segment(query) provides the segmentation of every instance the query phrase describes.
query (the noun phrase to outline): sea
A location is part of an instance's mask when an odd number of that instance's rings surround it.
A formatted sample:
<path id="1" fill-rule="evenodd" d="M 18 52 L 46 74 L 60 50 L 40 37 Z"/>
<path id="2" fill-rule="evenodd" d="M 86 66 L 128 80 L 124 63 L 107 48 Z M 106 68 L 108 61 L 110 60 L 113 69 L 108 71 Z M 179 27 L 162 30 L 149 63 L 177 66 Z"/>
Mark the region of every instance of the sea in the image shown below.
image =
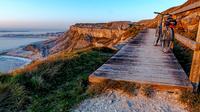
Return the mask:
<path id="1" fill-rule="evenodd" d="M 35 42 L 44 41 L 48 39 L 50 37 L 41 37 L 35 38 L 27 37 L 27 38 L 23 36 L 24 37 L 18 37 L 20 36 L 15 37 L 15 36 L 4 37 L 4 35 L 12 34 L 13 35 L 18 34 L 22 35 L 29 34 L 38 34 L 55 33 L 60 31 L 3 31 L 1 32 L 0 30 L 0 53 L 7 50 L 17 48 L 21 46 L 27 45 Z M 17 68 L 20 68 L 30 63 L 32 60 L 24 58 L 11 56 L 1 55 L 0 56 L 0 73 L 7 73 Z"/>

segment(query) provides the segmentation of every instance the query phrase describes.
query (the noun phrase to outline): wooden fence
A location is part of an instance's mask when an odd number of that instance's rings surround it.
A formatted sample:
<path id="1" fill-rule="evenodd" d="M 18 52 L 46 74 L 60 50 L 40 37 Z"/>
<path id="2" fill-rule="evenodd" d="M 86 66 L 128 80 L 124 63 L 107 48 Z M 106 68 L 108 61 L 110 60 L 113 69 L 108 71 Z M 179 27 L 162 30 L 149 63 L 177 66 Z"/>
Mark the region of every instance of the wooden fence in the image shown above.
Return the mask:
<path id="1" fill-rule="evenodd" d="M 175 34 L 175 36 L 176 40 L 177 40 L 187 47 L 194 51 L 192 62 L 192 64 L 189 78 L 192 83 L 198 87 L 198 85 L 200 82 L 200 22 L 199 20 L 199 25 L 197 34 L 196 41 L 194 41 L 179 34 Z M 182 8 L 170 14 L 174 14 L 174 15 L 189 11 L 195 9 L 200 8 L 200 1 L 197 2 Z M 200 15 L 198 15 L 199 16 L 200 18 Z"/>

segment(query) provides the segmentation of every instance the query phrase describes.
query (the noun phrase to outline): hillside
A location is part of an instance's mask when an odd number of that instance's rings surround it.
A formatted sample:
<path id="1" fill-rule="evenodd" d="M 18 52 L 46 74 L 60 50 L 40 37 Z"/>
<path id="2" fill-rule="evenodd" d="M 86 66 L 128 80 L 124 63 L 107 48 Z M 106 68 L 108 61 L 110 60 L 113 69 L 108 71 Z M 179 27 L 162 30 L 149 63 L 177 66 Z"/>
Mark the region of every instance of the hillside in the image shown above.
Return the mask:
<path id="1" fill-rule="evenodd" d="M 88 78 L 91 73 L 92 73 L 103 64 L 112 56 L 116 53 L 115 47 L 132 37 L 135 37 L 142 28 L 141 26 L 150 27 L 156 27 L 159 17 L 158 15 L 156 18 L 149 20 L 144 20 L 137 23 L 133 23 L 128 21 L 121 21 L 105 23 L 79 23 L 71 26 L 69 30 L 62 36 L 58 38 L 46 41 L 42 43 L 33 44 L 25 47 L 24 50 L 33 52 L 39 56 L 33 55 L 29 57 L 35 57 L 35 61 L 21 69 L 16 70 L 9 74 L 0 74 L 0 112 L 47 112 L 86 111 L 84 112 L 93 111 L 101 112 L 104 111 L 133 111 L 172 112 L 187 112 L 189 109 L 195 112 L 199 112 L 200 100 L 200 95 L 197 93 L 192 93 L 185 90 L 180 96 L 179 92 L 164 92 L 156 91 L 149 85 L 147 85 L 140 87 L 134 82 L 128 84 L 122 81 L 113 81 L 109 80 L 103 83 L 94 85 L 90 85 Z M 197 29 L 196 24 L 197 26 L 198 14 L 200 13 L 200 9 L 194 9 L 194 10 L 186 12 L 176 16 L 178 23 L 177 30 L 178 28 L 181 34 L 190 36 L 194 39 Z M 176 55 L 183 67 L 187 69 L 190 62 L 191 54 L 187 57 L 180 44 L 176 44 L 174 50 Z M 183 5 L 171 8 L 164 12 L 172 12 L 199 0 L 189 0 Z"/>
<path id="2" fill-rule="evenodd" d="M 139 28 L 135 26 L 134 27 L 134 23 L 125 21 L 118 21 L 120 22 L 101 23 L 93 23 L 95 24 L 84 23 L 72 25 L 69 30 L 65 33 L 65 35 L 55 41 L 56 42 L 55 46 L 50 49 L 51 54 L 52 53 L 54 53 L 65 50 L 63 51 L 69 52 L 80 49 L 91 47 L 106 47 L 113 48 L 113 47 L 121 42 L 125 41 L 128 38 L 135 35 L 138 32 Z"/>
<path id="3" fill-rule="evenodd" d="M 87 48 L 96 47 L 104 47 L 113 48 L 125 41 L 129 38 L 136 35 L 140 29 L 141 27 L 137 26 L 133 23 L 129 21 L 115 21 L 117 22 L 101 23 L 78 23 L 74 25 L 70 26 L 69 30 L 68 30 L 63 34 L 59 35 L 58 38 L 55 38 L 51 39 L 41 42 L 34 43 L 26 46 L 15 49 L 10 50 L 5 52 L 4 54 L 9 55 L 28 58 L 34 60 L 36 60 L 48 57 L 50 55 L 52 55 L 61 51 L 70 52 Z"/>
<path id="4" fill-rule="evenodd" d="M 175 16 L 176 19 L 178 24 L 177 23 L 176 30 L 176 31 L 183 35 L 192 39 L 195 40 L 196 34 L 197 34 L 199 19 L 200 12 L 200 8 L 199 8 L 197 9 L 196 9 L 184 12 L 185 13 L 181 13 Z M 143 25 L 147 27 L 151 27 L 155 28 L 157 25 L 160 19 L 160 16 L 157 16 L 153 19 L 139 21 L 139 24 Z M 175 11 L 191 4 L 200 1 L 198 0 L 188 0 L 187 2 L 182 5 L 174 7 L 171 8 L 166 10 L 167 11 L 163 11 L 163 13 L 171 13 Z"/>
<path id="5" fill-rule="evenodd" d="M 26 50 L 31 51 L 42 54 L 42 49 L 45 48 L 51 53 L 43 60 L 36 60 L 24 68 L 13 71 L 11 74 L 4 74 L 0 76 L 0 111 L 9 111 L 13 112 L 22 111 L 41 111 L 43 112 L 48 111 L 52 111 L 56 112 L 59 111 L 63 112 L 68 111 L 79 103 L 86 98 L 87 98 L 93 93 L 87 90 L 89 86 L 88 81 L 88 76 L 99 67 L 109 59 L 115 52 L 112 48 L 119 43 L 124 41 L 130 37 L 133 37 L 138 34 L 139 28 L 135 27 L 132 22 L 112 22 L 110 23 L 82 24 L 76 24 L 70 27 L 70 28 L 62 37 L 40 43 L 29 45 L 24 48 Z"/>
<path id="6" fill-rule="evenodd" d="M 23 69 L 17 71 L 13 74 L 5 74 L 4 76 L 0 76 L 0 112 L 44 112 L 49 112 L 47 111 L 56 112 L 65 112 L 70 110 L 74 106 L 78 103 L 86 98 L 91 94 L 87 92 L 88 84 L 88 75 L 90 74 L 105 62 L 115 51 L 105 48 L 94 48 L 92 49 L 88 49 L 75 52 L 68 53 L 62 52 L 50 57 L 43 61 L 37 61 L 28 66 Z"/>

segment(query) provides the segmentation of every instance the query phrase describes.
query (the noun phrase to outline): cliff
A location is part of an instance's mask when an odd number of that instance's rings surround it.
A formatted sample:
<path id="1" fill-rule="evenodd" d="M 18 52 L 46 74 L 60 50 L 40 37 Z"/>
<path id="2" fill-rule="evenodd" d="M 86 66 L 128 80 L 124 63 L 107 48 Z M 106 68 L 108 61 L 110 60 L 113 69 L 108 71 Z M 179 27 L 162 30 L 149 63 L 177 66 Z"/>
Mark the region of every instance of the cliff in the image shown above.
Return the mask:
<path id="1" fill-rule="evenodd" d="M 57 38 L 53 38 L 42 42 L 38 42 L 22 47 L 5 52 L 4 54 L 9 55 L 28 58 L 34 60 L 41 59 L 50 55 L 63 51 L 67 52 L 71 52 L 77 50 L 94 47 L 105 47 L 112 48 L 122 42 L 123 42 L 130 37 L 131 37 L 135 36 L 140 28 L 133 23 L 128 21 L 116 21 L 118 22 L 102 23 L 92 23 L 94 24 L 88 23 L 82 23 L 76 24 L 71 26 L 70 29 L 63 34 L 59 35 L 58 36 Z"/>
<path id="2" fill-rule="evenodd" d="M 200 12 L 200 8 L 198 8 L 188 11 L 186 11 L 186 12 L 175 15 L 175 17 L 178 23 L 176 27 L 176 31 L 192 39 L 195 39 L 197 32 L 198 25 Z M 157 16 L 153 19 L 148 20 L 144 20 L 137 22 L 141 25 L 143 25 L 147 27 L 151 27 L 155 28 L 157 25 L 159 21 L 160 17 L 161 16 Z M 187 2 L 179 6 L 173 7 L 163 12 L 164 13 L 171 13 L 180 9 L 196 2 L 200 1 L 200 0 L 188 0 Z"/>
<path id="3" fill-rule="evenodd" d="M 55 46 L 50 49 L 50 52 L 53 53 L 57 53 L 57 52 L 65 50 L 66 52 L 70 52 L 72 51 L 90 47 L 110 47 L 110 48 L 119 43 L 122 42 L 131 36 L 133 36 L 138 30 L 138 28 L 134 26 L 134 23 L 127 21 L 121 21 L 117 22 L 103 23 L 87 24 L 89 23 L 81 24 L 76 24 L 71 26 L 69 30 L 62 37 L 57 39 L 55 42 L 56 43 Z"/>

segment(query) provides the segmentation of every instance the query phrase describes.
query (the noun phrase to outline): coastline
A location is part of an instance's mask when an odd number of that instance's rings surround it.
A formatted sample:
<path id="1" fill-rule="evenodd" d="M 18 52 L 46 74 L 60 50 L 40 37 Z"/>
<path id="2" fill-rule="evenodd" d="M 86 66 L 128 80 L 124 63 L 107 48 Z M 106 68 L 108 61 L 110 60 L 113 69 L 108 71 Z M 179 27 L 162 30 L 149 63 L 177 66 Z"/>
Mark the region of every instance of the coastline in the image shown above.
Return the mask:
<path id="1" fill-rule="evenodd" d="M 18 68 L 22 68 L 27 65 L 31 63 L 33 60 L 26 58 L 12 56 L 4 55 L 0 55 L 0 62 L 1 60 L 0 67 L 0 72 L 3 73 L 8 73 Z"/>
<path id="2" fill-rule="evenodd" d="M 27 65 L 31 63 L 33 61 L 38 59 L 42 59 L 43 58 L 40 51 L 36 52 L 25 50 L 26 47 L 31 45 L 35 45 L 40 48 L 42 44 L 43 45 L 46 42 L 52 39 L 47 38 L 46 40 L 35 42 L 30 43 L 26 45 L 22 45 L 15 48 L 14 48 L 3 50 L 0 51 L 0 73 L 9 73 L 16 69 L 21 68 L 22 68 Z"/>

